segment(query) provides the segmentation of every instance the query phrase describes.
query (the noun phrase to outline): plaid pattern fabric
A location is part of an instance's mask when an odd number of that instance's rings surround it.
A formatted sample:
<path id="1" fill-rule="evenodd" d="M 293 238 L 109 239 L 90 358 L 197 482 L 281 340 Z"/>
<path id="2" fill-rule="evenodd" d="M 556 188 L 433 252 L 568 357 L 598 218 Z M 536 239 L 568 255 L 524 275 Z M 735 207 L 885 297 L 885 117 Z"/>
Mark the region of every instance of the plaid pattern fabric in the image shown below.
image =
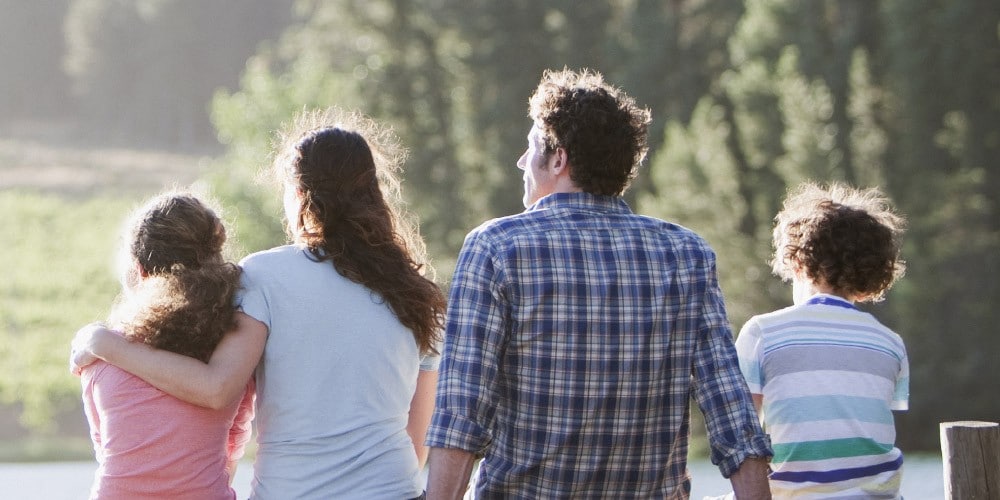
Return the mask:
<path id="1" fill-rule="evenodd" d="M 714 253 L 700 237 L 683 227 L 633 214 L 622 199 L 580 193 L 558 193 L 544 198 L 522 214 L 487 222 L 468 235 L 457 264 L 450 296 L 446 335 L 435 411 L 426 442 L 429 446 L 463 449 L 484 457 L 476 484 L 477 498 L 686 498 L 690 487 L 686 471 L 690 397 L 694 394 L 707 417 L 713 460 L 727 477 L 748 456 L 771 456 L 769 443 L 760 426 L 738 365 L 716 273 Z"/>

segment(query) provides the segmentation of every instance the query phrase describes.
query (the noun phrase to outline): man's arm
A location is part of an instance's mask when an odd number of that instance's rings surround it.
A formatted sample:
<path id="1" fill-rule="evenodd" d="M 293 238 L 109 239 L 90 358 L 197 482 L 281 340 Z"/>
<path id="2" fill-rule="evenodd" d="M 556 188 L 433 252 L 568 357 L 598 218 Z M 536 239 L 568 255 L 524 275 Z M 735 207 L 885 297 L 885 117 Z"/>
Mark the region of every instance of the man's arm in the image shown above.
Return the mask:
<path id="1" fill-rule="evenodd" d="M 509 305 L 500 263 L 492 257 L 497 252 L 473 232 L 467 239 L 459 256 L 451 287 L 435 406 L 425 443 L 431 447 L 431 475 L 437 475 L 440 489 L 442 474 L 455 474 L 463 492 L 467 483 L 473 456 L 483 456 L 492 444 L 497 407 L 502 399 L 499 388 L 502 357 L 507 348 Z M 462 457 L 460 471 L 443 461 L 445 457 L 454 458 L 453 454 Z M 434 454 L 438 455 L 435 466 Z"/>
<path id="2" fill-rule="evenodd" d="M 769 437 L 763 432 L 749 389 L 741 371 L 716 273 L 714 256 L 709 249 L 702 267 L 704 292 L 701 302 L 701 308 L 692 368 L 692 378 L 695 396 L 704 415 L 712 452 L 712 462 L 719 466 L 724 477 L 732 477 L 744 462 L 753 458 L 766 459 L 773 455 Z"/>
<path id="3" fill-rule="evenodd" d="M 768 500 L 772 498 L 769 486 L 768 475 L 770 471 L 768 463 L 765 459 L 754 457 L 749 457 L 741 463 L 739 467 L 730 477 L 730 479 L 736 499 L 743 500 Z"/>
<path id="4" fill-rule="evenodd" d="M 474 454 L 463 450 L 452 448 L 442 448 L 432 447 L 429 454 L 429 474 L 427 486 L 427 500 L 458 500 L 462 499 L 468 487 L 474 460 Z"/>
<path id="5" fill-rule="evenodd" d="M 207 364 L 193 358 L 130 341 L 121 336 L 101 328 L 86 327 L 79 332 L 73 342 L 75 351 L 73 360 L 86 359 L 89 353 L 139 377 L 155 387 L 181 400 L 204 407 L 220 409 L 230 404 L 244 394 L 246 385 L 262 355 L 267 336 L 267 326 L 242 312 L 236 312 L 236 329 L 224 336 Z"/>

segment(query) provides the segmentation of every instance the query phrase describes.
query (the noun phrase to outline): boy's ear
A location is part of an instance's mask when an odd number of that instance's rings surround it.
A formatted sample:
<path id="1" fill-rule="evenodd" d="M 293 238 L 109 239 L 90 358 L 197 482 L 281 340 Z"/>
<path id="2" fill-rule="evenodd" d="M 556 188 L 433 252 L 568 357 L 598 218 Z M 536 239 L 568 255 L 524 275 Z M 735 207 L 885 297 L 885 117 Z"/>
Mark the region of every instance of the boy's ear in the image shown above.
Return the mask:
<path id="1" fill-rule="evenodd" d="M 787 263 L 788 268 L 792 271 L 793 275 L 798 279 L 808 279 L 805 267 L 804 267 L 798 262 L 794 260 L 789 260 Z"/>

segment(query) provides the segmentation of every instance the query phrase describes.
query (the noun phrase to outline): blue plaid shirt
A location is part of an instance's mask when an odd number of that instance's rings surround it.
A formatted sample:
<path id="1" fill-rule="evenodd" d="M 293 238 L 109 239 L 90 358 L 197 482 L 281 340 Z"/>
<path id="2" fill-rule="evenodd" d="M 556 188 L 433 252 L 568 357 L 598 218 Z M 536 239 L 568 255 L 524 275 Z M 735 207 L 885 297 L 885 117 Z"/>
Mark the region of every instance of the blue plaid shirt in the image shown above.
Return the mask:
<path id="1" fill-rule="evenodd" d="M 700 237 L 685 228 L 653 218 L 635 215 L 621 198 L 559 192 L 542 199 L 522 214 L 487 222 L 468 235 L 458 261 L 450 294 L 446 334 L 435 410 L 426 443 L 434 447 L 462 449 L 483 457 L 476 482 L 477 498 L 687 498 L 690 488 L 686 467 L 690 398 L 693 393 L 705 414 L 713 460 L 727 478 L 747 456 L 771 456 L 769 440 L 762 431 L 738 363 L 717 279 L 714 253 Z"/>

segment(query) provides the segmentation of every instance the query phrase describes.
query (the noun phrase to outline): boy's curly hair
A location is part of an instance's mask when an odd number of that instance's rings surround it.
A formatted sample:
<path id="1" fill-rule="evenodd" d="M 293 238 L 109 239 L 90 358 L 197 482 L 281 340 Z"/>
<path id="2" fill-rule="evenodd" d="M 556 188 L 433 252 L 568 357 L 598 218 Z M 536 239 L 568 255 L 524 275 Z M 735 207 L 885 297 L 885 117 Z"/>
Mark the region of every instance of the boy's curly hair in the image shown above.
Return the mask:
<path id="1" fill-rule="evenodd" d="M 162 349 L 189 356 L 207 362 L 225 333 L 235 326 L 235 294 L 240 285 L 240 270 L 238 266 L 223 259 L 222 252 L 226 237 L 224 226 L 214 211 L 192 194 L 181 192 L 168 192 L 155 197 L 135 213 L 126 232 L 126 272 L 140 273 L 134 266 L 136 262 L 146 275 L 141 281 L 135 275 L 111 314 L 112 327 L 123 331 L 128 338 Z"/>
<path id="2" fill-rule="evenodd" d="M 579 72 L 565 69 L 561 71 L 545 71 L 540 83 L 529 100 L 529 115 L 542 132 L 547 154 L 560 147 L 565 149 L 571 166 L 570 178 L 582 190 L 591 194 L 619 196 L 624 193 L 647 153 L 647 129 L 650 122 L 650 110 L 638 107 L 634 99 L 604 81 L 601 74 L 585 69 Z"/>
<path id="3" fill-rule="evenodd" d="M 786 281 L 793 279 L 799 269 L 813 282 L 826 284 L 844 295 L 856 296 L 859 301 L 879 302 L 905 270 L 905 263 L 900 257 L 901 238 L 905 228 L 905 219 L 894 211 L 888 198 L 876 188 L 856 189 L 840 183 L 834 183 L 826 187 L 813 183 L 804 183 L 789 194 L 775 219 L 776 223 L 773 233 L 775 253 L 771 263 L 774 273 Z"/>

